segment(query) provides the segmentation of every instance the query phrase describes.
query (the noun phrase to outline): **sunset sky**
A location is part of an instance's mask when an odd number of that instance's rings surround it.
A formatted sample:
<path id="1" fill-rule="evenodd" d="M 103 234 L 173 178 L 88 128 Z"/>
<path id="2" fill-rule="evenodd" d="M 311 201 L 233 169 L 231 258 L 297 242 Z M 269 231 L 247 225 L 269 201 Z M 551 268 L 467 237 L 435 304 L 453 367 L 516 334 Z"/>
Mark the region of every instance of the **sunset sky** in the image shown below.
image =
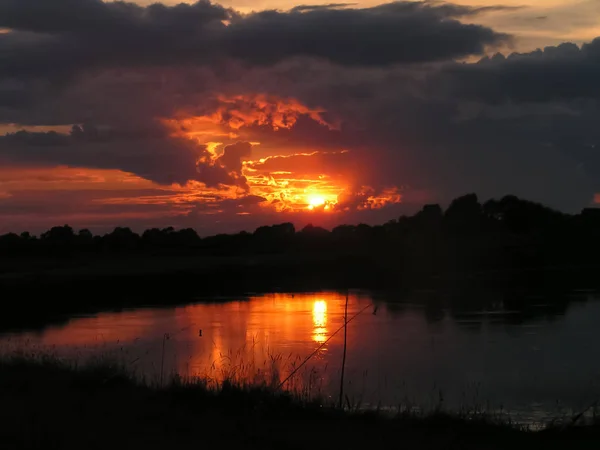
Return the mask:
<path id="1" fill-rule="evenodd" d="M 573 213 L 600 200 L 600 39 L 600 0 L 471 0 L 379 3 L 371 0 L 345 4 L 299 4 L 291 0 L 227 0 L 221 3 L 164 1 L 104 2 L 97 0 L 0 0 L 0 232 L 40 231 L 64 223 L 102 233 L 121 225 L 138 231 L 152 227 L 194 227 L 201 235 L 250 230 L 260 225 L 293 221 L 298 227 L 309 223 L 330 227 L 343 223 L 380 223 L 434 202 L 444 205 L 458 195 L 476 191 L 482 200 L 513 193 Z"/>

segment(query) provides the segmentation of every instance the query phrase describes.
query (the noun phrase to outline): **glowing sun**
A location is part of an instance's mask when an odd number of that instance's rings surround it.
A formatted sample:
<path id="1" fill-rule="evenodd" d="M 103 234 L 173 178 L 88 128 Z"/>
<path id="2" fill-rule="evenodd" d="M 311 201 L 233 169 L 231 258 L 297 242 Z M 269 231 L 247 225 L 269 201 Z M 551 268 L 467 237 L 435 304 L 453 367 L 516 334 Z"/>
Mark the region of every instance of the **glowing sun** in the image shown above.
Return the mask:
<path id="1" fill-rule="evenodd" d="M 307 197 L 308 204 L 308 208 L 312 210 L 316 207 L 324 205 L 326 201 L 324 197 L 319 195 L 311 195 Z"/>

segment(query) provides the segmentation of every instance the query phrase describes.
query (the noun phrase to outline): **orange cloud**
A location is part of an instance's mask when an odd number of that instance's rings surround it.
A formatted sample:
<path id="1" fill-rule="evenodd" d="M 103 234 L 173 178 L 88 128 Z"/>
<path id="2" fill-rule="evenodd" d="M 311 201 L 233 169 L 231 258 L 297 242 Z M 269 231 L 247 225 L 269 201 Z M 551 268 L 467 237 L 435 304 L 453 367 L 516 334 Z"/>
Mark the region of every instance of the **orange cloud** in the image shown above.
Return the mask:
<path id="1" fill-rule="evenodd" d="M 270 154 L 258 159 L 253 147 L 261 146 L 262 142 L 243 142 L 248 127 L 260 127 L 269 130 L 271 134 L 293 128 L 301 116 L 305 116 L 320 125 L 330 128 L 335 126 L 325 121 L 322 109 L 312 109 L 293 99 L 262 95 L 249 95 L 227 96 L 221 95 L 216 97 L 216 107 L 200 116 L 189 115 L 186 111 L 179 111 L 174 118 L 166 119 L 162 122 L 171 129 L 174 136 L 193 139 L 205 145 L 210 155 L 210 160 L 205 158 L 202 163 L 226 168 L 239 186 L 244 188 L 247 193 L 265 198 L 267 207 L 280 211 L 319 210 L 332 211 L 338 197 L 347 187 L 341 178 L 324 172 L 318 161 L 324 152 L 313 151 L 288 155 Z"/>
<path id="2" fill-rule="evenodd" d="M 312 149 L 290 152 L 286 138 L 280 140 L 282 147 L 272 146 L 271 139 L 294 128 L 300 117 L 307 117 L 313 122 L 330 130 L 336 129 L 338 125 L 327 122 L 324 118 L 325 111 L 320 108 L 310 108 L 294 99 L 263 95 L 248 95 L 228 96 L 220 95 L 215 98 L 214 107 L 202 115 L 192 115 L 187 111 L 179 111 L 174 118 L 165 119 L 164 123 L 171 129 L 174 135 L 196 140 L 206 146 L 211 157 L 201 162 L 226 168 L 237 183 L 246 193 L 267 199 L 262 206 L 280 212 L 335 212 L 359 209 L 378 209 L 388 204 L 401 202 L 401 196 L 394 187 L 380 192 L 356 182 L 356 174 L 365 168 L 351 169 L 351 156 L 347 150 L 327 151 Z M 254 138 L 256 128 L 261 129 L 261 142 L 242 142 Z M 239 197 L 240 192 L 231 192 L 231 198 Z M 266 146 L 269 150 L 262 150 Z"/>
<path id="3" fill-rule="evenodd" d="M 294 126 L 299 116 L 305 115 L 319 124 L 329 127 L 334 127 L 323 119 L 322 115 L 325 111 L 319 108 L 311 109 L 292 98 L 281 98 L 259 94 L 257 95 L 240 95 L 231 97 L 223 96 L 217 97 L 222 104 L 217 113 L 221 123 L 227 123 L 232 129 L 238 129 L 244 126 L 252 125 L 267 126 L 271 127 L 276 131 L 280 129 L 288 129 Z"/>
<path id="4" fill-rule="evenodd" d="M 317 152 L 288 155 L 277 155 L 253 161 L 244 161 L 244 174 L 248 180 L 250 191 L 269 200 L 268 206 L 282 212 L 314 211 L 333 212 L 378 209 L 390 204 L 402 202 L 402 196 L 398 187 L 389 187 L 378 191 L 371 187 L 358 184 L 349 174 L 347 170 L 336 168 L 336 158 L 345 158 L 349 152 L 341 151 L 339 152 Z"/>
<path id="5" fill-rule="evenodd" d="M 215 99 L 215 105 L 211 110 L 198 115 L 188 110 L 180 110 L 173 117 L 163 118 L 162 122 L 172 130 L 173 135 L 184 136 L 197 139 L 204 143 L 206 139 L 222 138 L 231 139 L 243 139 L 243 128 L 252 126 L 265 127 L 275 131 L 283 129 L 291 129 L 297 122 L 300 116 L 305 116 L 317 123 L 334 130 L 339 125 L 325 121 L 323 117 L 324 110 L 320 108 L 309 108 L 293 98 L 282 98 L 263 94 L 230 96 L 218 95 Z"/>
<path id="6" fill-rule="evenodd" d="M 251 191 L 268 199 L 269 205 L 279 211 L 286 211 L 290 212 L 307 210 L 316 211 L 333 211 L 338 201 L 338 196 L 348 188 L 348 180 L 337 174 L 328 174 L 320 172 L 327 169 L 318 163 L 324 152 L 301 153 L 289 155 L 276 155 L 252 161 L 244 161 L 244 174 L 248 181 Z M 345 152 L 335 152 L 340 154 Z"/>
<path id="7" fill-rule="evenodd" d="M 118 170 L 106 169 L 75 168 L 64 166 L 50 167 L 42 167 L 2 166 L 0 170 L 0 189 L 8 191 L 19 190 L 71 190 L 102 189 L 107 190 L 114 189 L 125 190 L 150 188 L 156 185 L 150 181 L 132 174 Z"/>
<path id="8" fill-rule="evenodd" d="M 96 224 L 109 223 L 113 225 L 140 222 L 145 228 L 159 218 L 177 225 L 179 218 L 185 218 L 187 226 L 195 226 L 195 216 L 262 216 L 274 220 L 276 213 L 295 214 L 299 217 L 323 214 L 330 216 L 344 212 L 377 209 L 402 200 L 399 190 L 393 187 L 377 190 L 361 184 L 360 179 L 365 167 L 356 165 L 351 153 L 344 149 L 326 150 L 295 142 L 296 135 L 301 139 L 313 131 L 304 127 L 306 123 L 316 124 L 324 132 L 335 129 L 335 125 L 325 120 L 323 109 L 310 108 L 294 99 L 260 95 L 217 96 L 212 107 L 199 114 L 181 110 L 171 118 L 160 119 L 172 137 L 183 142 L 193 141 L 193 145 L 205 150 L 198 152 L 197 170 L 201 181 L 189 181 L 184 184 L 161 185 L 133 174 L 119 170 L 78 168 L 64 166 L 50 167 L 0 166 L 0 220 L 5 227 L 38 228 L 38 224 L 72 223 L 76 226 L 92 227 Z M 301 117 L 304 121 L 299 134 L 294 131 Z"/>

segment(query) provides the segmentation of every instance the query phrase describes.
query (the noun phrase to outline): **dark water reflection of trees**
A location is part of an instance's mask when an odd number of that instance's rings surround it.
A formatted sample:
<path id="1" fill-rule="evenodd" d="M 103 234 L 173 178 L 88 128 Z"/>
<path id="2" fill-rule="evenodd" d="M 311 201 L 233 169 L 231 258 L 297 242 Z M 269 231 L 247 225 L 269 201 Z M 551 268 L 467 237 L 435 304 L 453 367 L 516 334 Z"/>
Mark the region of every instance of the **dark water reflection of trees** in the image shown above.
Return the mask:
<path id="1" fill-rule="evenodd" d="M 441 289 L 437 290 L 425 290 L 406 293 L 388 292 L 377 293 L 374 300 L 383 304 L 391 315 L 403 315 L 409 311 L 420 310 L 428 324 L 432 325 L 450 319 L 466 330 L 477 332 L 485 322 L 492 327 L 516 326 L 538 321 L 555 322 L 566 315 L 570 307 L 578 303 L 598 300 L 598 293 L 594 291 L 582 291 L 570 290 L 546 292 L 542 289 L 536 291 L 494 290 L 473 289 L 449 290 Z"/>

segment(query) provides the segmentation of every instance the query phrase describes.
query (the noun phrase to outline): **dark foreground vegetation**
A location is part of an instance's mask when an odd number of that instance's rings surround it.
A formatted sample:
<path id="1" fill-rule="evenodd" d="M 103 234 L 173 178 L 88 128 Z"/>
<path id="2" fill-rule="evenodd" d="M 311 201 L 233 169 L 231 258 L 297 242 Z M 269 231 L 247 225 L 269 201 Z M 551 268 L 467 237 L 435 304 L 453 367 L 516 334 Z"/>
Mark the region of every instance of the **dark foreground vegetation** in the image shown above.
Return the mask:
<path id="1" fill-rule="evenodd" d="M 569 420 L 549 429 L 534 432 L 517 426 L 499 423 L 486 416 L 470 415 L 453 416 L 439 412 L 428 415 L 403 414 L 392 418 L 373 412 L 344 412 L 316 401 L 306 402 L 266 387 L 240 387 L 225 383 L 211 389 L 199 381 L 186 383 L 176 379 L 163 388 L 153 387 L 136 381 L 122 370 L 106 363 L 78 368 L 53 360 L 4 359 L 0 364 L 0 440 L 3 449 L 147 449 L 205 448 L 276 449 L 354 449 L 377 448 L 442 449 L 597 449 L 600 442 L 600 427 L 592 423 L 585 426 L 576 420 Z"/>
<path id="2" fill-rule="evenodd" d="M 416 288 L 461 290 L 475 286 L 507 290 L 544 289 L 554 294 L 567 292 L 574 287 L 600 288 L 600 209 L 587 209 L 576 215 L 565 214 L 535 203 L 509 196 L 481 204 L 474 193 L 455 199 L 445 212 L 439 205 L 427 205 L 419 213 L 380 225 L 341 225 L 330 231 L 310 225 L 298 231 L 289 223 L 259 228 L 254 232 L 200 238 L 194 230 L 150 229 L 139 235 L 126 228 L 118 228 L 103 236 L 95 236 L 87 230 L 76 232 L 69 226 L 55 227 L 38 237 L 25 233 L 0 235 L 0 291 L 2 295 L 0 327 L 17 326 L 23 321 L 46 321 L 55 316 L 132 306 L 185 303 L 201 295 L 287 290 L 366 288 L 411 290 Z"/>

